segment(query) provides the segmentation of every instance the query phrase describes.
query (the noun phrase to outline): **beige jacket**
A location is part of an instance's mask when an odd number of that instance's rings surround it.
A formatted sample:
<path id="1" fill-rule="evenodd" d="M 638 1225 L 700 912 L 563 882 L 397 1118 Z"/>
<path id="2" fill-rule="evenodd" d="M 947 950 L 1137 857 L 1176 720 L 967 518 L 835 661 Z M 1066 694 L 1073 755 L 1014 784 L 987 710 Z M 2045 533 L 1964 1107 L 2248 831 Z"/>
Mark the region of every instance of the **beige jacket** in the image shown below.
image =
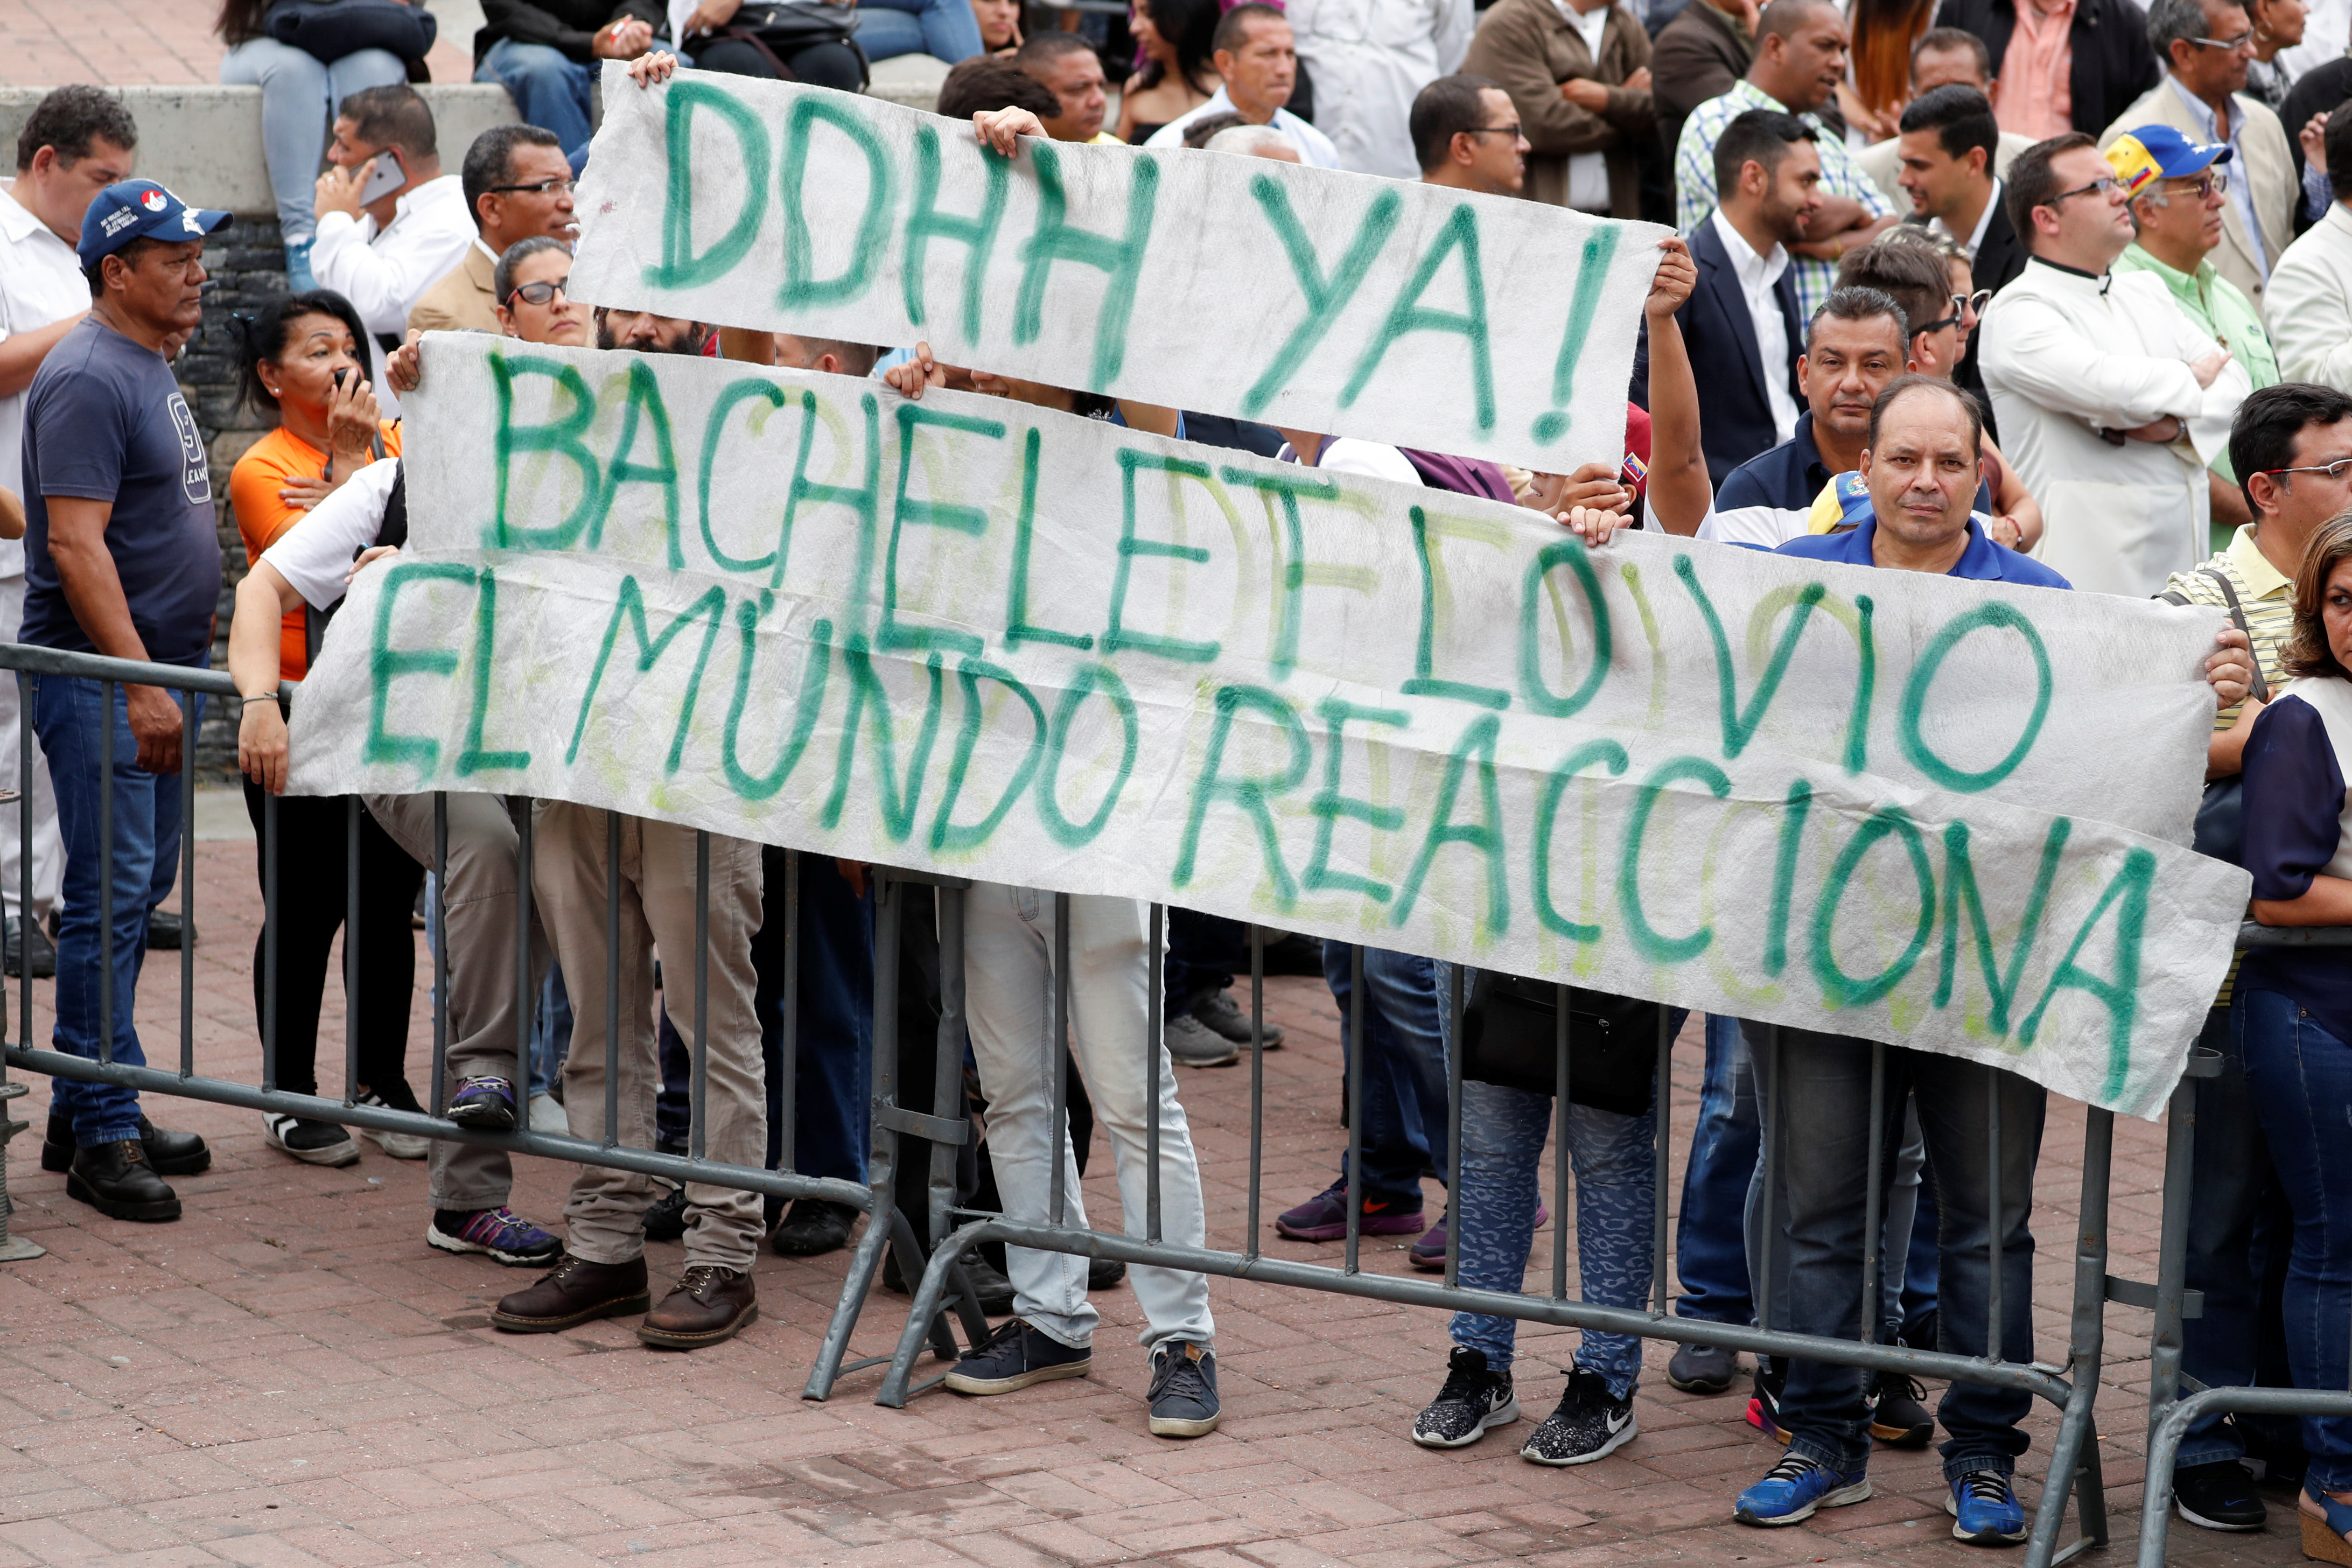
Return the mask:
<path id="1" fill-rule="evenodd" d="M 2294 219 L 2301 185 L 2288 139 L 2275 112 L 2246 94 L 2238 93 L 2231 100 L 2233 116 L 2244 117 L 2237 140 L 2241 154 L 2230 163 L 2231 181 L 2247 181 L 2262 232 L 2263 253 L 2273 267 L 2295 237 Z M 2175 128 L 2194 142 L 2207 141 L 2212 133 L 2197 121 L 2168 74 L 2115 121 L 2100 136 L 2102 150 L 2137 126 L 2159 122 Z M 2263 300 L 2267 271 L 2256 259 L 2233 194 L 2223 208 L 2223 237 L 2210 258 L 2218 271 L 2260 307 Z"/>
<path id="2" fill-rule="evenodd" d="M 1652 47 L 1645 28 L 1620 4 L 1612 4 L 1597 66 L 1580 37 L 1551 0 L 1499 0 L 1480 20 L 1461 69 L 1497 82 L 1513 99 L 1530 146 L 1524 195 L 1551 205 L 1567 205 L 1569 155 L 1600 151 L 1607 155 L 1612 216 L 1623 220 L 1639 217 L 1639 178 L 1633 149 L 1637 141 L 1656 136 L 1650 91 L 1623 89 L 1625 79 L 1649 63 Z M 1598 116 L 1578 108 L 1560 96 L 1559 84 L 1574 76 L 1598 80 L 1610 88 L 1608 107 Z"/>
<path id="3" fill-rule="evenodd" d="M 467 248 L 458 267 L 437 280 L 420 299 L 408 316 L 407 326 L 414 331 L 474 331 L 499 333 L 501 330 L 496 314 L 493 287 L 494 265 L 478 242 Z"/>

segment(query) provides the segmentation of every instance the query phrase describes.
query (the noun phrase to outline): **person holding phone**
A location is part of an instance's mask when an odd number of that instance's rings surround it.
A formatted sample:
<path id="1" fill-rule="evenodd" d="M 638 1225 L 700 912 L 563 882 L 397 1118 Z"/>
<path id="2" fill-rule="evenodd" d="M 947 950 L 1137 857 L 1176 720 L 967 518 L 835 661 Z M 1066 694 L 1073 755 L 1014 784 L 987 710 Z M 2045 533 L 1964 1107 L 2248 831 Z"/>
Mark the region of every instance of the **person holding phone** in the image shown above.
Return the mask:
<path id="1" fill-rule="evenodd" d="M 386 352 L 397 347 L 412 310 L 437 281 L 457 267 L 476 237 L 459 176 L 442 173 L 432 112 L 414 89 L 404 84 L 366 89 L 345 99 L 337 110 L 329 158 L 333 166 L 318 178 L 315 195 L 318 221 L 310 261 L 319 288 L 341 294 L 355 307 L 366 330 Z M 396 412 L 396 401 L 383 390 L 383 376 L 371 374 L 388 412 Z"/>
<path id="2" fill-rule="evenodd" d="M 241 392 L 247 406 L 279 421 L 238 459 L 230 478 L 230 499 L 248 562 L 255 562 L 316 506 L 376 461 L 400 456 L 400 426 L 382 419 L 365 373 L 365 333 L 356 310 L 338 294 L 320 289 L 285 297 L 244 324 L 239 360 Z M 257 932 L 253 969 L 257 1027 L 274 1016 L 278 1083 L 293 1093 L 317 1093 L 315 1061 L 320 1016 L 335 938 L 351 902 L 347 871 L 348 797 L 287 797 L 279 802 L 276 829 L 276 931 Z M 360 919 L 350 937 L 357 956 L 356 994 L 370 1000 L 358 1010 L 360 1104 L 418 1109 L 404 1071 L 416 956 L 410 914 L 425 871 L 363 811 L 360 815 Z M 357 1162 L 361 1152 L 347 1129 L 331 1121 L 265 1112 L 264 1142 L 298 1161 L 339 1167 Z M 311 618 L 300 606 L 280 618 L 278 679 L 299 681 L 306 673 L 312 643 Z M 249 777 L 243 789 L 257 838 L 257 875 L 267 898 L 273 882 L 266 791 Z M 424 1159 L 430 1144 L 416 1135 L 368 1130 L 362 1133 L 396 1159 Z M 278 962 L 267 961 L 273 937 Z"/>

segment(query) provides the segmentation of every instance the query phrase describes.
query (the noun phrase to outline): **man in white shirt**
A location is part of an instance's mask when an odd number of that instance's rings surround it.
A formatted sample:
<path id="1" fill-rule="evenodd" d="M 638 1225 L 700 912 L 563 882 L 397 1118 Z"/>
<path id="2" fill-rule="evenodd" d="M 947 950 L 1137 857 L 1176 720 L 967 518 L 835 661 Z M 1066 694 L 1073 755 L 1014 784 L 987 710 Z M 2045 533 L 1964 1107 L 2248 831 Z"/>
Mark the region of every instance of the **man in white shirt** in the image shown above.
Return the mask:
<path id="1" fill-rule="evenodd" d="M 135 122 L 119 98 L 93 86 L 58 87 L 45 96 L 18 135 L 16 177 L 0 200 L 0 485 L 21 496 L 21 451 L 26 391 L 47 353 L 90 309 L 91 294 L 76 251 L 84 213 L 100 191 L 131 176 L 137 139 Z M 6 909 L 5 970 L 22 977 L 28 954 L 34 978 L 55 974 L 55 952 L 41 927 L 60 889 L 62 856 L 55 798 L 46 763 L 37 744 L 33 752 L 30 921 L 18 904 L 23 881 L 17 805 L 0 805 L 0 898 Z M 17 639 L 25 597 L 25 553 L 20 541 L 0 541 L 0 641 Z M 0 675 L 0 788 L 19 789 L 21 710 L 16 679 Z"/>
<path id="2" fill-rule="evenodd" d="M 2074 133 L 2039 144 L 2012 165 L 2007 195 L 2008 215 L 2033 254 L 2021 275 L 1991 300 L 1979 327 L 1984 377 L 2003 430 L 2005 456 L 2042 506 L 2046 524 L 2036 555 L 2082 590 L 2145 597 L 2160 593 L 2170 574 L 2190 570 L 2205 553 L 2210 510 L 2206 462 L 2228 436 L 2229 412 L 2248 391 L 2245 373 L 2182 312 L 2161 280 L 2147 273 L 2108 274 L 2134 237 L 2126 190 L 2087 135 Z"/>
<path id="3" fill-rule="evenodd" d="M 356 307 L 367 330 L 396 346 L 413 309 L 435 284 L 459 265 L 477 235 L 458 175 L 442 174 L 431 110 L 411 87 L 397 85 L 367 89 L 348 97 L 338 109 L 330 161 L 336 165 L 320 177 L 316 189 L 317 226 L 310 260 L 318 286 L 342 293 Z M 378 168 L 394 168 L 403 175 L 399 183 L 363 205 L 362 199 Z M 390 402 L 389 389 L 380 373 L 373 376 L 380 401 Z"/>
<path id="4" fill-rule="evenodd" d="M 1144 144 L 1150 148 L 1181 147 L 1185 130 L 1193 121 L 1214 114 L 1238 113 L 1249 123 L 1270 126 L 1292 139 L 1305 164 L 1333 169 L 1343 167 L 1339 153 L 1328 136 L 1285 108 L 1296 85 L 1297 55 L 1293 26 L 1281 10 L 1252 0 L 1226 12 L 1213 37 L 1213 63 L 1223 83 L 1206 103 L 1161 127 Z"/>
<path id="5" fill-rule="evenodd" d="M 2323 143 L 2334 197 L 2321 220 L 2287 247 L 2273 271 L 2265 315 L 2282 378 L 2289 382 L 2314 382 L 2352 391 L 2352 110 L 2339 107 L 2328 119 Z"/>
<path id="6" fill-rule="evenodd" d="M 1913 49 L 1911 73 L 1913 102 L 1941 86 L 1969 87 L 1990 100 L 1992 91 L 1990 49 L 1982 38 L 1959 27 L 1937 27 L 1921 36 Z M 1875 183 L 1898 213 L 1910 209 L 1913 198 L 1900 178 L 1905 166 L 1900 135 L 1865 147 L 1853 154 L 1856 166 Z M 2014 158 L 2033 143 L 2033 137 L 1999 131 L 1990 170 L 1996 177 L 2004 174 Z"/>
<path id="7" fill-rule="evenodd" d="M 2275 112 L 2243 91 L 2253 47 L 2252 26 L 2237 0 L 2152 0 L 2147 25 L 2150 41 L 2167 67 L 2167 75 L 2114 121 L 2099 137 L 2102 150 L 2135 128 L 2152 123 L 2169 125 L 2197 144 L 2226 144 L 2232 150 L 2222 242 L 2210 257 L 2219 273 L 2260 306 L 2271 268 L 2293 238 L 2298 204 L 2303 202 L 2289 139 Z M 2324 177 L 2315 172 L 2311 211 L 2325 205 Z"/>
<path id="8" fill-rule="evenodd" d="M 1417 174 L 1408 127 L 1409 108 L 1426 84 L 1460 68 L 1475 21 L 1471 0 L 1291 0 L 1287 11 L 1298 53 L 1313 72 L 1318 116 L 1348 170 L 1408 180 Z"/>

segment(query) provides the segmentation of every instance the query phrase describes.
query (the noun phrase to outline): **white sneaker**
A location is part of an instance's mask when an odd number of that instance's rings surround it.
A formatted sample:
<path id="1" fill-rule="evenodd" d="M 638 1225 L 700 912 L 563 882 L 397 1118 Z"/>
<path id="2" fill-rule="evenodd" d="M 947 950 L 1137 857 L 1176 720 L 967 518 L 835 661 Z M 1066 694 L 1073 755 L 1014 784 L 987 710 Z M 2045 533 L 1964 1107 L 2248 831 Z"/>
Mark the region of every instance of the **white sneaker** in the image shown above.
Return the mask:
<path id="1" fill-rule="evenodd" d="M 542 1093 L 531 1097 L 530 1110 L 530 1130 L 537 1133 L 568 1136 L 570 1132 L 567 1110 L 550 1094 Z"/>
<path id="2" fill-rule="evenodd" d="M 427 1158 L 431 1151 L 431 1141 L 421 1136 L 367 1128 L 358 1129 L 361 1136 L 375 1143 L 389 1156 L 404 1160 L 422 1160 Z M 393 1109 L 378 1093 L 371 1089 L 358 1098 L 356 1104 L 380 1109 Z"/>
<path id="3" fill-rule="evenodd" d="M 345 1129 L 336 1124 L 278 1113 L 263 1113 L 266 1144 L 301 1162 L 331 1167 L 348 1166 L 360 1159 L 360 1152 Z"/>

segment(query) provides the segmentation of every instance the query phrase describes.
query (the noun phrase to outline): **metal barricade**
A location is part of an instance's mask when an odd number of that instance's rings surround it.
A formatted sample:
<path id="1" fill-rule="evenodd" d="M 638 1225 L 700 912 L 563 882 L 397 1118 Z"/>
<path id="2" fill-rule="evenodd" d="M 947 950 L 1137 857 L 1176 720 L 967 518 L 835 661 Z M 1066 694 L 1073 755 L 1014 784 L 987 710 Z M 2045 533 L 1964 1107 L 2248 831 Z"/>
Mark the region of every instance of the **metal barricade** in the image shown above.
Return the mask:
<path id="1" fill-rule="evenodd" d="M 1158 1096 L 1147 1145 L 1152 1165 L 1140 1235 L 1103 1233 L 1067 1225 L 1062 1159 L 1054 1159 L 1048 1217 L 1042 1224 L 952 1208 L 939 1150 L 932 1169 L 933 1235 L 954 1215 L 967 1219 L 937 1247 L 877 1401 L 896 1408 L 940 1380 L 914 1381 L 915 1363 L 950 1287 L 950 1269 L 963 1250 L 982 1240 L 1419 1306 L 2026 1390 L 2063 1412 L 2025 1561 L 2034 1568 L 2062 1562 L 2108 1540 L 2102 1478 L 2092 1426 L 2108 1293 L 2106 1227 L 2113 1113 L 2087 1110 L 2070 1346 L 2062 1370 L 2015 1360 L 1925 1351 L 1877 1342 L 1881 1140 L 1872 1141 L 1863 1320 L 1852 1340 L 1678 1318 L 1668 1310 L 1666 1195 L 1669 1173 L 1672 1035 L 1662 1009 L 1656 1046 L 1654 1231 L 1648 1310 L 1592 1305 L 1571 1299 L 1567 1289 L 1568 1179 L 1565 1137 L 1570 1083 L 1568 987 L 1559 992 L 1551 1291 L 1544 1297 L 1464 1288 L 1459 1284 L 1462 1097 L 1461 1052 L 1448 1050 L 1447 1255 L 1443 1283 L 1364 1272 L 1360 1266 L 1361 1206 L 1349 1203 L 1343 1261 L 1338 1268 L 1266 1258 L 1260 1252 L 1265 1096 L 1263 931 L 1251 930 L 1251 1160 L 1244 1250 L 1174 1245 L 1164 1238 L 1160 1199 Z M 1068 895 L 1053 896 L 1055 921 L 1050 1126 L 1066 1129 L 1063 1092 L 1069 1056 Z M 1361 1191 L 1363 1053 L 1351 1050 L 1346 1081 L 1349 1190 Z M 1364 1040 L 1363 948 L 1351 959 L 1350 1037 Z M 1455 1040 L 1460 1040 L 1465 972 L 1454 966 L 1443 999 Z M 1886 1113 L 1883 1047 L 1874 1047 L 1872 1132 L 1882 1131 Z M 1766 1127 L 1765 1228 L 1769 1234 L 1780 1120 L 1776 1111 Z M 1151 1082 L 1162 1049 L 1158 1006 L 1138 1066 Z M 2069 1493 L 2080 1508 L 2081 1534 L 2062 1546 L 2058 1538 Z M 1152 991 L 1157 998 L 1162 909 L 1151 909 Z M 1991 1274 L 1990 1335 L 1998 1341 L 2002 1290 L 1997 1258 Z M 2000 1137 L 1998 1099 L 1992 1100 L 1988 1134 L 1996 1150 Z M 1761 1049 L 1780 1052 L 1780 1030 L 1765 1027 Z M 2002 1213 L 1996 1160 L 1990 1211 Z M 1758 1317 L 1771 1318 L 1769 1271 Z M 1998 1247 L 2000 1226 L 1996 1219 L 1988 1246 Z"/>
<path id="2" fill-rule="evenodd" d="M 866 1184 L 793 1172 L 793 1089 L 800 1044 L 794 988 L 801 942 L 797 854 L 788 854 L 782 1045 L 783 1121 L 782 1169 L 772 1171 L 703 1159 L 708 1062 L 709 835 L 698 834 L 695 952 L 688 961 L 696 999 L 691 1078 L 692 1134 L 687 1156 L 622 1145 L 616 1132 L 619 1071 L 605 1072 L 604 1137 L 599 1142 L 531 1131 L 526 1115 L 516 1131 L 493 1133 L 447 1120 L 448 942 L 434 942 L 430 1107 L 419 1112 L 359 1103 L 359 959 L 361 803 L 352 797 L 346 814 L 350 900 L 345 914 L 345 1059 L 341 1096 L 290 1093 L 277 1085 L 278 921 L 265 924 L 261 1083 L 257 1086 L 198 1074 L 194 1058 L 194 944 L 181 947 L 177 1066 L 136 1065 L 114 1060 L 114 791 L 100 800 L 100 1028 L 96 1060 L 35 1046 L 32 987 L 19 984 L 15 1036 L 0 1062 L 0 1105 L 26 1090 L 5 1078 L 7 1068 L 240 1107 L 641 1173 L 681 1184 L 691 1182 L 850 1205 L 869 1216 L 803 1395 L 823 1400 L 840 1375 L 879 1361 L 845 1361 L 850 1335 L 890 1245 L 909 1279 L 925 1263 L 919 1242 L 891 1199 L 900 1131 L 910 1127 L 939 1143 L 959 1142 L 964 1128 L 897 1111 L 896 971 L 899 904 L 892 889 L 921 874 L 892 871 L 882 878 L 877 937 L 877 1023 L 873 1043 L 873 1116 Z M 31 685 L 41 677 L 96 679 L 110 710 L 125 683 L 169 689 L 182 712 L 180 909 L 191 931 L 196 917 L 194 760 L 203 698 L 238 699 L 227 674 L 0 643 L 0 671 L 16 671 L 24 700 L 18 778 L 32 777 Z M 527 1087 L 537 991 L 531 960 L 532 813 L 517 811 L 517 1080 Z M 606 975 L 620 972 L 619 815 L 607 813 Z M 269 871 L 264 906 L 273 918 L 278 906 L 278 798 L 268 796 L 262 827 Z M 448 797 L 436 795 L 432 868 L 445 889 L 448 865 Z M 604 985 L 607 1049 L 619 1039 L 619 985 Z M 0 1160 L 0 1259 L 38 1254 L 7 1251 L 5 1160 Z M 100 737 L 101 772 L 110 776 L 117 749 L 111 722 Z M 17 800 L 20 843 L 33 837 L 30 791 Z M 32 908 L 30 856 L 21 857 L 20 910 Z M 954 1339 L 941 1318 L 929 1330 L 935 1347 L 950 1352 Z M 966 1306 L 966 1331 L 984 1331 L 984 1320 Z M 299 701 L 299 685 L 280 689 Z"/>

